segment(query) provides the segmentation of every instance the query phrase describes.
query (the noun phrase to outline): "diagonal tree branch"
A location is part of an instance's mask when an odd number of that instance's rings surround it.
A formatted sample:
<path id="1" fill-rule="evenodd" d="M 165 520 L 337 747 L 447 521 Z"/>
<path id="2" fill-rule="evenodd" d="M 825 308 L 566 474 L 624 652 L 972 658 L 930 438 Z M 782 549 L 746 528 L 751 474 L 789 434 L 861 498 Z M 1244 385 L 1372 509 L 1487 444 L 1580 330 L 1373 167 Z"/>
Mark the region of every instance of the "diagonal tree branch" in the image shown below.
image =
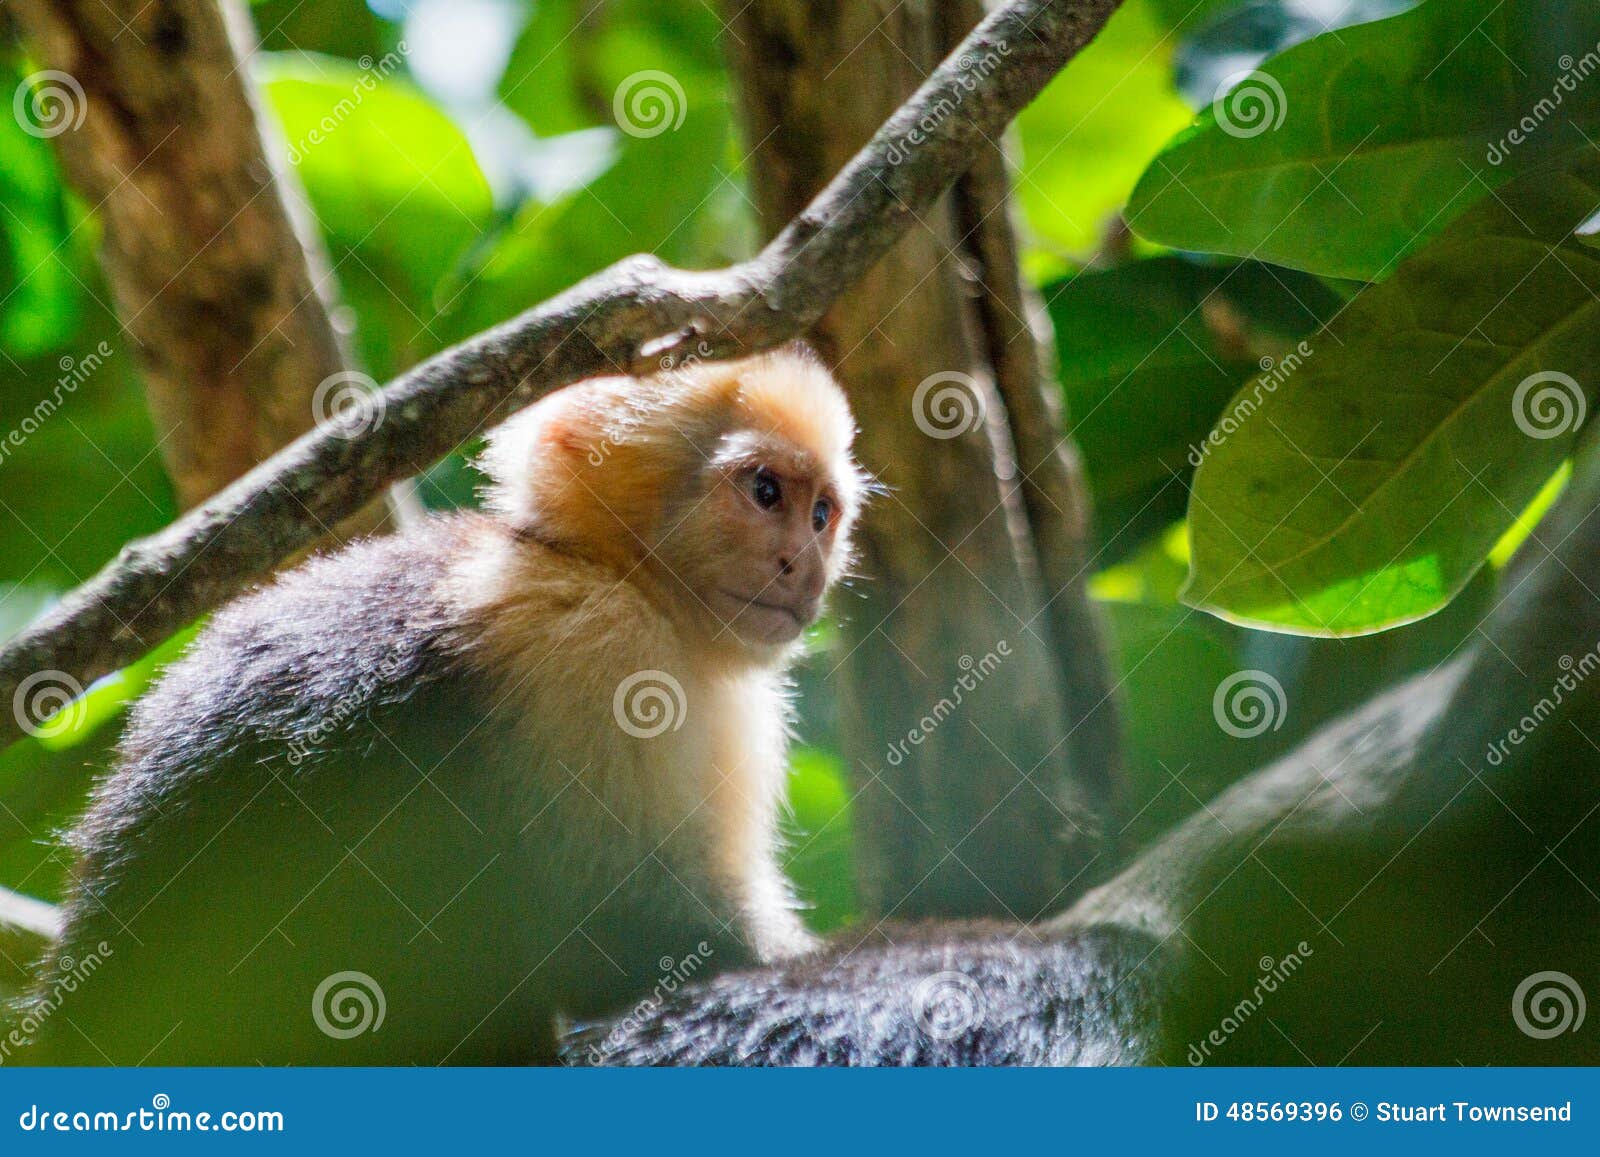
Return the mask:
<path id="1" fill-rule="evenodd" d="M 716 358 L 770 348 L 803 332 L 924 213 L 979 152 L 1103 26 L 1121 0 L 1013 0 L 983 21 L 821 193 L 755 259 L 714 273 L 679 271 L 644 256 L 627 259 L 500 326 L 442 353 L 394 380 L 375 398 L 367 429 L 344 424 L 311 431 L 158 534 L 126 546 L 118 558 L 0 651 L 0 700 L 16 705 L 23 679 L 47 670 L 84 683 L 121 667 L 317 538 L 395 481 L 416 473 L 483 428 L 556 388 L 599 374 L 651 372 L 670 364 L 680 346 Z M 981 77 L 961 67 L 962 58 L 982 59 L 993 53 L 1002 63 Z M 15 736 L 27 716 L 0 710 L 0 740 Z"/>

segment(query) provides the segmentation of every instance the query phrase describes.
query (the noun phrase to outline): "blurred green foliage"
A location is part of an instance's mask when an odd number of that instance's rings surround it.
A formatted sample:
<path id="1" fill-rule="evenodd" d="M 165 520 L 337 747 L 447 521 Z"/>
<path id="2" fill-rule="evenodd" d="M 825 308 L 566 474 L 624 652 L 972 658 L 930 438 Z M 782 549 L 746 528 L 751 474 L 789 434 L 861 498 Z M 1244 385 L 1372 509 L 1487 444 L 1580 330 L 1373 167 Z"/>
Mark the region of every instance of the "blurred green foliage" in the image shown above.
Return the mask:
<path id="1" fill-rule="evenodd" d="M 1600 328 L 1583 319 L 1600 285 L 1570 235 L 1576 203 L 1591 190 L 1581 166 L 1553 167 L 1600 110 L 1600 80 L 1588 80 L 1498 162 L 1489 154 L 1600 38 L 1594 7 L 1560 0 L 1432 0 L 1377 24 L 1341 26 L 1398 12 L 1400 0 L 1130 0 L 1108 29 L 1020 118 L 1016 131 L 1026 268 L 1044 293 L 1056 331 L 1061 383 L 1097 502 L 1096 591 L 1107 611 L 1128 730 L 1127 843 L 1135 846 L 1390 680 L 1440 661 L 1472 634 L 1494 591 L 1514 539 L 1502 538 L 1559 463 L 1568 442 L 1519 440 L 1500 412 L 1519 376 L 1594 354 Z M 254 71 L 314 213 L 359 357 L 378 379 L 536 303 L 629 252 L 650 251 L 681 265 L 710 267 L 751 252 L 756 235 L 713 8 L 690 0 L 308 0 L 266 0 L 252 9 L 265 51 Z M 94 260 L 96 220 L 64 185 L 47 142 L 0 118 L 0 436 L 18 430 L 103 340 L 111 352 L 22 441 L 0 444 L 0 635 L 12 633 L 53 598 L 174 514 L 153 431 Z M 0 884 L 53 898 L 66 868 L 49 835 L 76 813 L 115 736 L 120 708 L 178 650 L 178 641 L 94 690 L 67 733 L 22 741 L 0 755 Z M 819 928 L 844 924 L 855 913 L 849 780 L 832 731 L 837 632 L 819 632 L 801 676 L 803 744 L 793 762 L 790 868 Z M 1424 622 L 1364 639 L 1300 639 L 1304 613 L 1391 566 L 1396 528 L 1430 527 L 1439 573 L 1372 586 L 1334 624 L 1346 634 L 1448 608 Z M 1465 314 L 1448 334 L 1473 356 L 1408 351 L 1419 312 L 1518 292 L 1517 316 L 1553 318 L 1560 344 L 1508 327 L 1482 347 Z M 1484 455 L 1516 483 L 1453 510 L 1404 448 L 1407 440 Z M 1252 423 L 1208 458 L 1190 495 L 1196 452 L 1236 396 L 1304 340 L 1319 351 Z M 1239 670 L 1265 672 L 1283 687 L 1288 711 L 1265 733 L 1241 739 L 1217 725 L 1215 691 Z M 1359 466 L 1388 504 L 1379 509 L 1345 486 L 1373 535 L 1344 535 L 1349 514 L 1319 481 L 1381 419 L 1384 454 Z M 1260 68 L 1282 94 L 1261 131 L 1229 132 L 1223 117 L 1243 115 L 1218 88 L 1275 52 Z M 1545 233 L 1532 249 L 1471 215 L 1492 191 L 1529 172 L 1528 185 L 1499 191 Z M 475 477 L 460 453 L 429 470 L 421 491 L 436 508 L 471 502 Z M 642 74 L 666 103 L 667 124 L 639 124 L 629 100 Z M 1340 549 L 1312 565 L 1292 565 L 1305 542 L 1337 530 Z M 1192 566 L 1211 609 L 1263 631 L 1199 612 L 1179 599 Z M 13 93 L 31 69 L 15 52 L 0 58 L 0 92 Z M 1274 426 L 1318 440 L 1318 461 L 1288 455 Z M 1287 588 L 1264 600 L 1248 581 L 1264 557 Z"/>

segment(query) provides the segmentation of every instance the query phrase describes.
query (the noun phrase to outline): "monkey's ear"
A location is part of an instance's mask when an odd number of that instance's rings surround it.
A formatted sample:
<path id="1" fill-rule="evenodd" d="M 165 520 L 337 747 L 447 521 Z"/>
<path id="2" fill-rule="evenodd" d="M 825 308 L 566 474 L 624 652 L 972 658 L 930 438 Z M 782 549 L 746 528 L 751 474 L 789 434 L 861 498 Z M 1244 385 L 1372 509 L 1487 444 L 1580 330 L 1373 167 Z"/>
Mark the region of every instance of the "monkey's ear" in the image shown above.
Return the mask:
<path id="1" fill-rule="evenodd" d="M 485 448 L 475 464 L 490 480 L 483 497 L 487 507 L 512 517 L 524 516 L 542 504 L 548 493 L 568 485 L 587 457 L 605 453 L 600 432 L 580 386 L 558 391 L 518 413 L 489 433 Z"/>

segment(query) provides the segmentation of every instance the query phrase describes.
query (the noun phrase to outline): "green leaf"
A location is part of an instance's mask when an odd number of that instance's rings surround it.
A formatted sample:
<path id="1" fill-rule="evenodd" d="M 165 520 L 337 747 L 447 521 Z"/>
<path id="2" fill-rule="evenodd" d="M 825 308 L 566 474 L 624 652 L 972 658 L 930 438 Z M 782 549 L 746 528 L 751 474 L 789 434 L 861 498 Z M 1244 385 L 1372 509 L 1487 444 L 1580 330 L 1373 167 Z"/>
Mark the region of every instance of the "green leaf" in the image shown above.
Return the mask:
<path id="1" fill-rule="evenodd" d="M 63 853 L 54 835 L 72 823 L 84 808 L 94 777 L 104 772 L 114 757 L 113 747 L 128 706 L 188 645 L 198 628 L 192 626 L 171 637 L 144 658 L 97 683 L 50 721 L 43 735 L 26 737 L 0 750 L 0 885 L 49 901 L 58 901 L 70 874 L 71 858 Z"/>
<path id="2" fill-rule="evenodd" d="M 1366 291 L 1299 352 L 1241 391 L 1214 433 L 1191 496 L 1192 569 L 1184 601 L 1235 621 L 1296 634 L 1352 635 L 1385 629 L 1436 612 L 1462 587 L 1564 459 L 1590 403 L 1600 348 L 1600 259 L 1571 232 L 1600 205 L 1600 153 L 1586 150 L 1560 165 L 1524 176 L 1466 214 L 1383 283 Z"/>
<path id="3" fill-rule="evenodd" d="M 787 826 L 787 860 L 785 868 L 806 908 L 807 924 L 815 931 L 825 933 L 841 926 L 858 913 L 853 852 L 854 824 L 848 780 L 838 758 L 820 749 L 801 747 L 791 753 L 788 792 L 790 816 Z"/>
<path id="4" fill-rule="evenodd" d="M 80 286 L 72 271 L 89 248 L 76 241 L 62 183 L 49 140 L 25 133 L 17 117 L 0 118 L 0 208 L 0 349 L 9 358 L 22 359 L 42 354 L 72 339 L 79 323 Z M 0 92 L 15 93 L 24 82 L 22 70 L 0 61 Z"/>
<path id="5" fill-rule="evenodd" d="M 1088 272 L 1048 287 L 1045 297 L 1056 335 L 1060 381 L 1074 436 L 1083 455 L 1092 493 L 1102 566 L 1137 546 L 1145 535 L 1183 516 L 1193 447 L 1202 441 L 1243 377 L 1334 313 L 1338 299 L 1318 282 L 1301 274 L 1253 263 L 1206 265 L 1166 256 Z"/>
<path id="6" fill-rule="evenodd" d="M 384 72 L 383 62 L 364 70 L 340 59 L 302 54 L 264 54 L 258 72 L 282 127 L 288 150 L 334 258 L 338 278 L 360 317 L 363 349 L 374 372 L 385 376 L 446 344 L 435 326 L 441 303 L 434 301 L 437 288 L 487 227 L 493 208 L 491 192 L 462 130 L 412 85 Z"/>
<path id="7" fill-rule="evenodd" d="M 1190 107 L 1178 96 L 1171 79 L 1172 40 L 1150 9 L 1149 0 L 1128 0 L 1091 44 L 1020 115 L 1016 121 L 1023 159 L 1015 191 L 1034 235 L 1030 266 L 1059 272 L 1063 260 L 1085 256 L 1099 247 L 1109 220 L 1123 206 L 1138 177 L 1168 138 L 1191 119 Z"/>
<path id="8" fill-rule="evenodd" d="M 1430 0 L 1421 7 L 1393 18 L 1316 37 L 1273 59 L 1200 116 L 1197 124 L 1165 149 L 1141 178 L 1129 204 L 1129 223 L 1144 238 L 1178 248 L 1245 256 L 1339 277 L 1380 280 L 1403 258 L 1494 187 L 1600 131 L 1600 47 L 1600 6 L 1555 0 Z"/>
<path id="9" fill-rule="evenodd" d="M 115 350 L 115 321 L 93 307 L 80 335 L 59 353 L 17 362 L 0 358 L 0 581 L 56 591 L 85 581 L 130 538 L 153 533 L 175 516 L 170 482 L 164 471 L 146 403 L 131 360 Z M 87 267 L 77 271 L 100 297 L 108 296 Z M 0 605 L 15 596 L 0 593 Z"/>
<path id="10" fill-rule="evenodd" d="M 1196 28 L 1180 47 L 1175 60 L 1178 87 L 1197 109 L 1209 105 L 1228 78 L 1258 65 L 1263 59 L 1325 32 L 1392 16 L 1414 6 L 1416 0 L 1335 0 L 1334 5 L 1321 0 L 1255 0 L 1225 9 Z"/>
<path id="11" fill-rule="evenodd" d="M 253 0 L 252 13 L 262 48 L 267 51 L 302 50 L 331 54 L 355 60 L 365 56 L 378 57 L 391 47 L 397 33 L 374 13 L 364 0 L 320 0 L 316 3 L 307 3 L 303 0 Z"/>
<path id="12" fill-rule="evenodd" d="M 689 104 L 727 98 L 725 73 L 717 48 L 722 26 L 713 6 L 701 4 L 667 5 L 640 0 L 617 0 L 602 7 L 580 0 L 536 0 L 532 15 L 514 47 L 500 86 L 501 99 L 542 137 L 615 123 L 617 92 L 629 78 L 643 72 L 667 73 Z"/>

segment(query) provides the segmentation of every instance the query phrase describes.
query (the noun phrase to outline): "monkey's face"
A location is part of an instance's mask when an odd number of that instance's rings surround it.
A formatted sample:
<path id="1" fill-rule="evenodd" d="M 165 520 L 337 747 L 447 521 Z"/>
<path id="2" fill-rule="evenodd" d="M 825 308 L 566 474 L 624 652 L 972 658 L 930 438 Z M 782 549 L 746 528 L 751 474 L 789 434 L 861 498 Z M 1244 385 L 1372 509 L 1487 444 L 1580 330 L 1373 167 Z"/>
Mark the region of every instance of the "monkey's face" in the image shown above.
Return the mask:
<path id="1" fill-rule="evenodd" d="M 705 475 L 708 491 L 663 545 L 674 570 L 690 586 L 714 636 L 732 637 L 761 649 L 790 643 L 819 616 L 824 594 L 837 575 L 844 550 L 843 540 L 851 514 L 832 471 L 804 450 L 782 444 L 751 439 L 748 445 L 735 444 L 712 464 Z"/>

